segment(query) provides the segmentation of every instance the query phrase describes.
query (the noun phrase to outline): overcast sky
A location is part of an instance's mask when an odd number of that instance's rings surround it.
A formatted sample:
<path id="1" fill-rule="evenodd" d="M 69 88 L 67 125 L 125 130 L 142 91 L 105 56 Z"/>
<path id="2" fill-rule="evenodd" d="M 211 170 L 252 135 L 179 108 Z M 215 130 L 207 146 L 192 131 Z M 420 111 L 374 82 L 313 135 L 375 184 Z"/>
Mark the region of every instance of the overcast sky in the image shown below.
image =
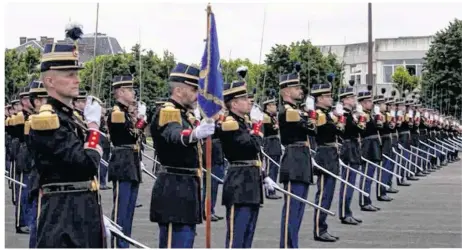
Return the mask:
<path id="1" fill-rule="evenodd" d="M 265 7 L 266 5 L 266 23 L 264 31 L 263 56 L 275 44 L 288 44 L 293 41 L 309 38 L 317 45 L 326 45 L 363 42 L 367 42 L 367 3 L 307 3 L 303 4 L 277 3 L 264 4 L 260 3 L 213 3 L 212 8 L 216 17 L 221 58 L 228 59 L 231 50 L 231 58 L 248 58 L 255 62 L 259 62 L 260 48 Z M 98 31 L 117 38 L 122 47 L 129 51 L 132 45 L 138 42 L 140 33 L 142 47 L 152 49 L 158 54 L 167 49 L 174 53 L 177 60 L 187 63 L 199 63 L 204 49 L 203 40 L 206 34 L 206 3 L 126 3 L 100 3 Z M 10 48 L 18 46 L 20 36 L 35 37 L 46 36 L 64 39 L 64 28 L 70 19 L 83 25 L 84 33 L 94 33 L 96 24 L 96 3 L 8 3 L 5 12 L 5 47 Z M 421 36 L 430 35 L 447 26 L 449 22 L 455 18 L 462 19 L 462 3 L 373 3 L 373 38 L 383 38 L 405 36 Z"/>

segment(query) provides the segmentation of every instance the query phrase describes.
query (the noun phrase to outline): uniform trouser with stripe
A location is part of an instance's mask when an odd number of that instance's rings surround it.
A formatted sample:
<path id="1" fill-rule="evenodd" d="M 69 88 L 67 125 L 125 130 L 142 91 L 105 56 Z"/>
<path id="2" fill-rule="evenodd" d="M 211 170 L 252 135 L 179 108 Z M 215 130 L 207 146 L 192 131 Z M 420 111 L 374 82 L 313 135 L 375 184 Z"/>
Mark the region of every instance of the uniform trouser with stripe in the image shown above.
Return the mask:
<path id="1" fill-rule="evenodd" d="M 298 248 L 298 244 L 299 232 L 305 209 L 305 203 L 296 200 L 289 196 L 285 195 L 284 198 L 284 203 L 282 211 L 281 221 L 280 240 L 280 248 Z M 299 182 L 295 182 L 289 181 L 288 183 L 284 183 L 284 189 L 287 191 L 304 199 L 308 198 L 309 185 L 304 183 Z"/>
<path id="2" fill-rule="evenodd" d="M 353 188 L 343 183 L 340 183 L 339 204 L 339 209 L 340 219 L 345 219 L 343 218 L 349 217 L 353 215 L 350 207 L 352 198 L 353 198 L 354 190 Z M 347 180 L 349 184 L 355 185 L 356 179 L 356 172 L 351 171 L 349 168 L 342 167 L 342 179 Z M 349 166 L 356 169 L 359 169 L 359 165 L 354 165 L 356 166 Z"/>
<path id="3" fill-rule="evenodd" d="M 211 214 L 215 214 L 215 208 L 218 192 L 218 188 L 220 183 L 215 178 L 211 178 L 211 207 Z M 212 165 L 212 174 L 216 175 L 217 177 L 222 178 L 224 171 L 224 165 L 217 164 L 213 164 L 215 165 Z M 203 178 L 202 200 L 202 206 L 204 209 L 204 215 L 206 210 L 205 204 L 206 198 L 206 178 Z"/>
<path id="4" fill-rule="evenodd" d="M 315 203 L 320 206 L 328 210 L 330 209 L 334 194 L 335 190 L 336 183 L 336 179 L 330 175 L 324 174 L 319 174 L 317 181 L 317 187 L 318 189 L 316 193 L 315 199 Z M 326 221 L 327 219 L 327 213 L 323 212 L 319 210 L 315 209 L 314 212 L 314 228 L 313 232 L 315 237 L 318 237 L 325 233 L 328 229 L 328 225 Z"/>
<path id="5" fill-rule="evenodd" d="M 378 169 L 378 178 L 381 182 L 386 184 L 387 183 L 392 179 L 391 176 L 392 176 L 390 173 L 386 172 L 381 169 Z M 376 192 L 377 198 L 383 196 L 384 196 L 387 194 L 386 187 L 383 186 L 377 183 L 376 190 Z M 385 158 L 383 162 L 383 163 L 382 167 L 393 172 L 393 163 L 387 159 Z"/>
<path id="6" fill-rule="evenodd" d="M 159 248 L 193 248 L 194 244 L 196 228 L 196 224 L 176 224 L 172 223 L 164 224 L 159 223 Z"/>
<path id="7" fill-rule="evenodd" d="M 37 239 L 37 221 L 38 203 L 38 199 L 39 198 L 35 197 L 32 202 L 31 215 L 30 226 L 29 224 L 30 231 L 29 248 L 34 248 L 36 247 Z"/>
<path id="8" fill-rule="evenodd" d="M 267 158 L 267 165 L 269 169 L 268 174 L 268 175 L 273 181 L 277 182 L 278 175 L 279 171 L 279 167 L 272 161 Z M 280 155 L 274 155 L 269 157 L 275 161 L 276 162 L 280 162 Z M 271 191 L 267 190 L 267 195 L 273 195 L 277 192 L 275 190 Z"/>
<path id="9" fill-rule="evenodd" d="M 135 208 L 138 195 L 139 183 L 130 181 L 114 181 L 113 184 L 114 185 L 113 192 L 113 203 L 114 205 L 112 213 L 112 218 L 118 225 L 122 227 L 122 232 L 127 236 L 131 237 L 132 226 Z M 113 237 L 111 241 L 112 248 L 116 244 L 117 248 L 128 248 L 129 244 L 127 241 Z"/>
<path id="10" fill-rule="evenodd" d="M 372 180 L 369 179 L 362 176 L 360 178 L 360 186 L 363 191 L 369 194 L 369 197 L 365 197 L 364 195 L 360 194 L 359 204 L 361 208 L 362 207 L 372 204 L 372 201 L 370 197 L 371 191 Z M 372 178 L 374 177 L 376 167 L 372 165 L 367 162 L 363 162 L 362 169 L 362 173 L 363 173 Z M 381 164 L 378 162 L 373 162 L 379 165 Z"/>
<path id="11" fill-rule="evenodd" d="M 16 228 L 24 227 L 29 226 L 30 222 L 30 217 L 32 204 L 30 203 L 28 198 L 30 185 L 29 182 L 29 173 L 21 172 L 16 179 L 21 182 L 27 185 L 27 188 L 16 184 L 16 192 L 17 196 L 16 201 L 16 209 L 15 213 L 16 217 Z"/>
<path id="12" fill-rule="evenodd" d="M 402 150 L 401 149 L 400 154 L 405 158 L 405 159 L 404 159 L 401 157 L 399 163 L 407 169 L 409 169 L 409 163 L 406 159 L 409 159 L 410 159 L 409 154 L 409 152 Z M 402 177 L 401 182 L 398 179 L 398 182 L 403 183 L 406 179 L 405 176 L 406 178 L 407 171 L 404 170 L 400 168 L 399 173 L 400 176 Z"/>
<path id="13" fill-rule="evenodd" d="M 241 205 L 236 204 L 232 205 L 226 205 L 226 212 L 227 228 L 226 237 L 225 248 L 251 248 L 256 227 L 259 211 L 259 205 Z"/>

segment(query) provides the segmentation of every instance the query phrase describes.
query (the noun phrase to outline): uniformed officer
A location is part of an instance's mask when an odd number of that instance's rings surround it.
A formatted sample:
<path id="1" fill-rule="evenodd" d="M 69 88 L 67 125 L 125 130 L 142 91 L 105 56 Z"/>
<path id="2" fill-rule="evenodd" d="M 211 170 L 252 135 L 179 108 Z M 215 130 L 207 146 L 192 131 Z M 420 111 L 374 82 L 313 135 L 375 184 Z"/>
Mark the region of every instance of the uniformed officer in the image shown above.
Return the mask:
<path id="1" fill-rule="evenodd" d="M 101 163 L 100 166 L 100 171 L 99 175 L 100 187 L 101 190 L 106 190 L 111 189 L 111 187 L 107 185 L 108 166 L 105 166 L 107 165 Z M 104 133 L 110 139 L 109 134 L 107 123 L 108 118 L 107 111 L 104 107 L 103 103 L 102 109 L 101 122 L 100 129 L 101 133 Z M 109 140 L 107 140 L 103 145 L 103 155 L 102 159 L 106 161 L 107 162 L 109 162 L 111 145 Z"/>
<path id="2" fill-rule="evenodd" d="M 418 134 L 417 129 L 414 123 L 415 118 L 414 103 L 414 99 L 410 99 L 405 102 L 407 113 L 409 128 L 409 142 L 406 149 L 410 151 L 411 151 L 411 145 L 416 146 L 417 146 L 416 143 L 418 143 Z M 407 157 L 411 162 L 416 163 L 416 161 L 414 155 L 413 155 L 408 152 Z M 408 162 L 407 163 L 408 169 L 415 173 L 416 173 L 416 167 Z M 407 179 L 413 181 L 419 180 L 419 178 L 412 176 L 407 171 Z M 405 119 L 406 121 L 406 117 L 405 115 Z"/>
<path id="3" fill-rule="evenodd" d="M 12 126 L 10 125 L 11 121 L 11 117 L 13 116 L 13 108 L 10 103 L 6 103 L 5 106 L 5 150 L 6 156 L 5 161 L 6 165 L 5 168 L 8 172 L 7 176 L 11 177 L 12 175 L 12 161 L 13 163 L 12 156 L 11 148 L 12 146 Z M 13 186 L 11 181 L 8 181 L 8 185 L 11 190 Z"/>
<path id="4" fill-rule="evenodd" d="M 39 184 L 40 186 L 39 180 L 38 171 L 35 165 L 34 154 L 35 156 L 34 149 L 31 145 L 30 137 L 27 141 L 31 159 L 31 171 L 29 175 L 29 201 L 31 204 L 30 221 L 29 225 L 30 231 L 29 248 L 34 248 L 37 240 L 36 236 L 37 230 L 37 216 L 38 208 Z M 48 94 L 41 81 L 33 81 L 29 86 L 29 96 L 30 102 L 33 108 L 32 114 L 39 114 L 40 108 L 47 103 Z M 26 122 L 25 134 L 29 134 L 30 130 L 30 118 L 33 116 L 29 116 L 29 121 Z"/>
<path id="5" fill-rule="evenodd" d="M 381 140 L 382 148 L 382 154 L 383 154 L 393 159 L 392 149 L 393 145 L 392 136 L 393 130 L 396 126 L 394 118 L 394 114 L 391 113 L 390 106 L 393 101 L 393 97 L 386 98 L 382 96 L 380 96 L 383 101 L 378 102 L 378 105 L 380 105 L 380 113 L 384 115 L 383 127 L 379 128 L 379 132 Z M 388 202 L 394 200 L 387 195 L 387 189 L 383 186 L 377 183 L 376 190 L 376 196 L 378 201 L 384 201 Z M 384 183 L 388 182 L 391 174 L 381 169 L 378 169 L 378 178 L 380 182 Z M 392 172 L 394 171 L 392 162 L 385 157 L 382 162 L 382 167 Z M 386 90 L 387 89 L 383 88 L 381 93 L 385 94 Z"/>
<path id="6" fill-rule="evenodd" d="M 313 181 L 312 166 L 310 148 L 308 140 L 308 135 L 315 135 L 316 131 L 315 120 L 314 102 L 307 106 L 310 111 L 311 116 L 300 110 L 297 104 L 303 97 L 303 93 L 300 82 L 298 73 L 292 73 L 279 76 L 279 81 L 280 93 L 282 100 L 280 111 L 278 115 L 280 130 L 281 142 L 285 149 L 284 153 L 281 160 L 280 176 L 279 181 L 284 184 L 284 189 L 302 198 L 307 199 L 309 186 Z M 298 236 L 305 209 L 305 204 L 288 196 L 285 196 L 281 219 L 280 248 L 298 248 Z"/>
<path id="7" fill-rule="evenodd" d="M 141 158 L 140 145 L 140 137 L 142 129 L 147 125 L 144 121 L 129 111 L 131 106 L 133 110 L 133 105 L 135 101 L 135 92 L 133 86 L 134 82 L 132 76 L 116 76 L 112 84 L 114 96 L 116 102 L 108 119 L 107 124 L 113 148 L 109 165 L 109 176 L 108 180 L 113 182 L 113 207 L 112 216 L 114 221 L 121 226 L 124 234 L 130 237 L 131 233 L 135 208 L 138 196 L 139 186 L 141 179 L 141 173 L 140 162 Z M 113 247 L 124 248 L 128 248 L 129 245 L 127 241 L 113 237 L 112 242 Z"/>
<path id="8" fill-rule="evenodd" d="M 261 150 L 263 134 L 261 132 L 263 113 L 257 109 L 253 110 L 255 115 L 251 114 L 254 123 L 250 127 L 245 118 L 245 114 L 249 114 L 251 107 L 247 94 L 247 87 L 245 81 L 240 80 L 224 85 L 224 93 L 223 91 L 225 105 L 229 113 L 218 132 L 222 143 L 223 152 L 229 163 L 228 170 L 224 179 L 222 203 L 226 208 L 227 230 L 225 248 L 251 248 L 259 212 L 260 206 L 263 202 L 263 194 L 262 181 L 264 180 L 266 187 L 272 189 L 272 185 L 275 184 L 261 169 L 262 163 L 259 155 Z"/>
<path id="9" fill-rule="evenodd" d="M 317 134 L 315 138 L 316 142 L 316 152 L 315 159 L 317 163 L 328 171 L 339 176 L 339 153 L 337 136 L 343 133 L 345 126 L 345 118 L 343 115 L 344 110 L 341 104 L 337 105 L 332 112 L 332 104 L 333 106 L 331 77 L 329 83 L 314 84 L 311 91 L 311 95 L 315 97 L 316 105 L 317 120 L 316 124 L 317 128 Z M 326 209 L 330 209 L 331 204 L 334 194 L 336 183 L 336 179 L 330 175 L 319 170 L 315 170 L 318 176 L 317 183 L 317 190 L 315 198 L 315 203 L 320 206 Z M 316 209 L 314 211 L 314 223 L 313 232 L 315 241 L 332 242 L 336 242 L 339 238 L 328 233 L 327 214 Z"/>
<path id="10" fill-rule="evenodd" d="M 49 95 L 48 104 L 41 107 L 40 114 L 31 116 L 31 129 L 30 133 L 31 145 L 34 150 L 35 166 L 38 170 L 40 189 L 38 203 L 37 248 L 101 248 L 105 246 L 102 209 L 98 192 L 97 171 L 102 154 L 101 144 L 106 138 L 98 132 L 101 113 L 101 108 L 97 101 L 92 98 L 88 98 L 84 113 L 86 124 L 80 122 L 73 114 L 72 100 L 79 95 L 78 88 L 79 83 L 78 70 L 83 68 L 78 61 L 78 52 L 76 46 L 64 44 L 46 44 L 44 50 L 41 61 L 41 79 Z"/>
<path id="11" fill-rule="evenodd" d="M 359 170 L 361 162 L 360 133 L 365 129 L 365 119 L 364 115 L 354 109 L 356 101 L 356 96 L 353 88 L 351 87 L 341 88 L 339 95 L 339 98 L 343 105 L 346 118 L 345 132 L 342 136 L 342 145 L 340 157 L 345 164 L 354 169 Z M 356 225 L 362 222 L 362 220 L 354 217 L 350 206 L 353 195 L 353 188 L 348 186 L 343 183 L 340 183 L 339 204 L 339 217 L 343 225 L 344 224 Z M 342 178 L 350 183 L 350 184 L 355 185 L 356 179 L 356 173 L 347 168 L 342 167 Z M 349 83 L 352 86 L 354 85 L 354 81 Z"/>
<path id="12" fill-rule="evenodd" d="M 17 94 L 15 94 L 11 103 L 12 107 L 11 114 L 12 114 L 9 121 L 9 126 L 11 138 L 11 142 L 10 151 L 11 160 L 10 177 L 17 180 L 16 168 L 17 160 L 16 160 L 19 149 L 19 139 L 17 129 L 15 129 L 16 117 L 17 114 L 22 111 L 22 106 L 20 102 Z M 18 185 L 12 182 L 12 202 L 16 207 L 17 201 L 17 193 Z"/>
<path id="13" fill-rule="evenodd" d="M 401 144 L 405 149 L 410 149 L 410 128 L 413 125 L 410 119 L 409 113 L 407 112 L 406 107 L 409 103 L 409 101 L 402 99 L 399 102 L 397 115 L 398 123 L 399 144 Z M 400 168 L 399 173 L 402 178 L 400 182 L 398 179 L 398 186 L 410 186 L 411 184 L 406 181 L 406 175 L 404 170 Z M 400 158 L 399 163 L 403 166 L 407 168 L 408 164 L 404 159 Z M 409 159 L 409 153 L 401 149 L 400 153 L 407 159 Z"/>
<path id="14" fill-rule="evenodd" d="M 277 114 L 277 109 L 275 96 L 276 94 L 275 90 L 271 90 L 266 100 L 262 102 L 264 114 L 263 125 L 264 140 L 263 141 L 263 149 L 266 154 L 273 160 L 279 164 L 282 152 L 281 147 L 281 141 L 279 135 L 279 126 Z M 277 181 L 279 171 L 279 167 L 272 161 L 268 158 L 267 156 L 265 160 L 266 170 L 270 178 L 275 181 Z M 282 197 L 278 195 L 273 191 L 266 190 L 266 198 L 271 199 L 281 199 Z"/>
<path id="15" fill-rule="evenodd" d="M 27 185 L 26 188 L 20 185 L 16 185 L 17 189 L 16 220 L 16 233 L 29 233 L 31 205 L 28 198 L 30 185 L 29 182 L 29 176 L 32 164 L 31 157 L 27 144 L 29 129 L 29 123 L 26 127 L 26 122 L 32 113 L 32 107 L 29 98 L 29 87 L 20 88 L 19 98 L 23 110 L 17 113 L 15 121 L 15 128 L 19 142 L 19 150 L 17 151 L 16 162 L 16 168 L 17 180 Z"/>
<path id="16" fill-rule="evenodd" d="M 398 104 L 400 103 L 400 99 L 396 99 L 397 91 L 393 90 L 391 93 L 392 97 L 390 97 L 386 100 L 387 108 L 388 112 L 387 113 L 386 120 L 390 123 L 394 124 L 394 126 L 388 126 L 390 130 L 391 138 L 391 142 L 392 148 L 398 149 L 398 135 L 397 128 L 402 124 L 397 121 L 397 114 Z M 393 183 L 393 175 L 383 172 L 386 180 L 385 184 L 391 187 L 385 190 L 388 193 L 397 193 L 400 191 L 392 187 Z M 397 164 L 391 163 L 390 167 L 390 171 L 395 172 L 395 168 L 398 168 Z M 399 158 L 396 154 L 395 157 L 390 157 L 399 163 Z M 388 156 L 386 151 L 382 152 Z"/>
<path id="17" fill-rule="evenodd" d="M 202 223 L 201 181 L 202 163 L 201 140 L 213 134 L 215 130 L 215 124 L 203 120 L 199 126 L 195 127 L 188 118 L 188 112 L 196 106 L 200 70 L 194 66 L 178 63 L 170 74 L 169 79 L 170 99 L 159 108 L 154 115 L 150 129 L 158 159 L 162 165 L 153 188 L 150 211 L 150 220 L 159 224 L 159 248 L 192 248 L 194 244 L 196 225 Z"/>
<path id="18" fill-rule="evenodd" d="M 383 126 L 383 116 L 380 112 L 380 108 L 376 105 L 373 110 L 373 104 L 383 100 L 383 96 L 376 97 L 373 103 L 371 92 L 367 91 L 358 93 L 358 100 L 363 109 L 366 114 L 366 127 L 361 136 L 362 137 L 361 146 L 362 157 L 380 166 L 381 156 L 381 144 L 378 129 Z M 380 210 L 380 208 L 373 206 L 370 197 L 365 197 L 364 195 L 360 195 L 359 204 L 362 211 L 367 211 L 374 212 Z M 374 175 L 376 167 L 363 160 L 362 167 L 362 172 L 372 178 Z M 361 176 L 360 181 L 360 185 L 361 189 L 370 195 L 372 181 Z"/>
<path id="19" fill-rule="evenodd" d="M 418 148 L 420 143 L 419 144 L 420 133 L 425 133 L 422 131 L 420 131 L 420 124 L 422 117 L 421 109 L 420 108 L 422 104 L 417 101 L 419 100 L 414 100 L 413 104 L 412 105 L 414 117 L 413 116 L 413 121 L 414 123 L 412 128 L 411 129 L 411 145 L 417 148 Z M 421 158 L 416 156 L 416 155 L 411 156 L 411 160 L 422 168 L 424 169 L 425 167 L 425 163 Z M 414 166 L 415 167 L 411 168 L 416 175 L 417 176 L 421 177 L 425 177 L 429 173 L 425 171 L 426 170 L 422 171 L 421 170 Z M 422 153 L 415 149 L 411 148 L 411 152 L 418 155 L 422 157 L 424 157 L 423 153 Z"/>

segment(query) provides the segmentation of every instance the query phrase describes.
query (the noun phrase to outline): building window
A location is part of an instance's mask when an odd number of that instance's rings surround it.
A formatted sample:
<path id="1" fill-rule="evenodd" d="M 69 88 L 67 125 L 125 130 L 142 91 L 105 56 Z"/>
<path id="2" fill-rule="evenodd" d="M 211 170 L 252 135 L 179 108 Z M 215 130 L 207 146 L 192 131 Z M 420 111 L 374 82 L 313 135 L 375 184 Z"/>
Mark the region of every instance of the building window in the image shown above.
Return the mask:
<path id="1" fill-rule="evenodd" d="M 394 72 L 394 66 L 392 65 L 384 65 L 383 68 L 383 73 L 384 71 L 383 78 L 384 76 L 383 81 L 385 83 L 391 83 L 392 81 L 392 76 Z"/>
<path id="2" fill-rule="evenodd" d="M 355 84 L 361 84 L 361 74 L 357 74 L 355 75 L 356 77 Z"/>
<path id="3" fill-rule="evenodd" d="M 374 72 L 373 76 L 373 80 L 372 84 L 376 84 L 376 75 Z M 369 82 L 369 74 L 366 73 L 366 83 L 364 84 L 368 84 Z"/>

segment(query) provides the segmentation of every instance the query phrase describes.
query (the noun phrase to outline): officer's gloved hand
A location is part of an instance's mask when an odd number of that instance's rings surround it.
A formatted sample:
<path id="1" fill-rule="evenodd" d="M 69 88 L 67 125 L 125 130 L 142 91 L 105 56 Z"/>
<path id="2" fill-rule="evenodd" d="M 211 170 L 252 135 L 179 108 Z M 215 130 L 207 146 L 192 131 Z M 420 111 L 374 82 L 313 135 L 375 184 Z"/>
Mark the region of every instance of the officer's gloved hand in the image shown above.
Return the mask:
<path id="1" fill-rule="evenodd" d="M 265 188 L 269 191 L 274 191 L 274 186 L 277 185 L 270 177 L 265 177 L 264 180 L 264 184 Z"/>
<path id="2" fill-rule="evenodd" d="M 101 122 L 101 113 L 102 109 L 98 101 L 94 100 L 94 96 L 88 96 L 86 101 L 86 105 L 84 109 L 84 117 L 88 124 L 93 123 L 97 124 L 97 130 L 100 126 Z"/>
<path id="3" fill-rule="evenodd" d="M 147 108 L 145 104 L 141 102 L 138 102 L 138 118 L 141 118 L 146 119 L 146 114 Z"/>
<path id="4" fill-rule="evenodd" d="M 205 119 L 201 121 L 200 125 L 193 130 L 193 137 L 197 139 L 203 139 L 209 136 L 214 134 L 215 130 L 215 124 L 213 120 L 209 120 Z"/>

